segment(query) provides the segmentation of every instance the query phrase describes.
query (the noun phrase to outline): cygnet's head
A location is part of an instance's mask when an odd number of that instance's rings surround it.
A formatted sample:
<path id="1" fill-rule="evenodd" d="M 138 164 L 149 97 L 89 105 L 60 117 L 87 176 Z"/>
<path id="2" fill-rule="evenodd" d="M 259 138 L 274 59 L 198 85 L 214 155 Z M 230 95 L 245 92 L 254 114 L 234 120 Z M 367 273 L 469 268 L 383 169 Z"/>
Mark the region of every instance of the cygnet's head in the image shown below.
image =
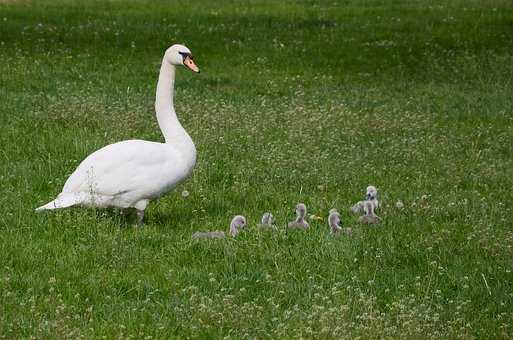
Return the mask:
<path id="1" fill-rule="evenodd" d="M 261 224 L 264 225 L 272 225 L 274 223 L 274 219 L 272 213 L 268 212 L 264 213 L 261 220 Z"/>
<path id="2" fill-rule="evenodd" d="M 230 233 L 233 237 L 234 236 L 240 231 L 246 227 L 246 219 L 244 216 L 240 215 L 236 215 L 232 220 L 230 224 Z"/>
<path id="3" fill-rule="evenodd" d="M 338 227 L 340 227 L 341 223 L 342 223 L 340 215 L 336 209 L 331 209 L 330 212 L 328 219 L 329 226 L 333 229 L 335 229 Z"/>
<path id="4" fill-rule="evenodd" d="M 200 71 L 198 67 L 194 62 L 192 54 L 190 50 L 186 46 L 178 44 L 174 44 L 166 50 L 164 58 L 168 62 L 173 65 L 177 66 L 182 65 L 186 67 L 194 72 L 199 73 Z"/>
<path id="5" fill-rule="evenodd" d="M 377 188 L 371 185 L 367 187 L 365 199 L 368 200 L 372 200 L 377 199 Z"/>
<path id="6" fill-rule="evenodd" d="M 303 203 L 298 203 L 296 207 L 296 214 L 298 218 L 303 219 L 306 215 L 307 209 L 305 204 Z"/>

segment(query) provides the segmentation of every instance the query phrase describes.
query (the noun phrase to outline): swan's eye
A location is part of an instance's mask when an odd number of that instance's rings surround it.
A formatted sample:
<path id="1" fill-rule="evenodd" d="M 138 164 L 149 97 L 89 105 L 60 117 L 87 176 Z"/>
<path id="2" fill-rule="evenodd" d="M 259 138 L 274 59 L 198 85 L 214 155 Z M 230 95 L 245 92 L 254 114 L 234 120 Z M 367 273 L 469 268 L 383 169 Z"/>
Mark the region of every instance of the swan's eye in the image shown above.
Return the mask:
<path id="1" fill-rule="evenodd" d="M 185 60 L 187 58 L 191 59 L 192 61 L 193 57 L 190 53 L 186 52 L 177 52 L 181 55 L 182 55 L 183 60 Z"/>

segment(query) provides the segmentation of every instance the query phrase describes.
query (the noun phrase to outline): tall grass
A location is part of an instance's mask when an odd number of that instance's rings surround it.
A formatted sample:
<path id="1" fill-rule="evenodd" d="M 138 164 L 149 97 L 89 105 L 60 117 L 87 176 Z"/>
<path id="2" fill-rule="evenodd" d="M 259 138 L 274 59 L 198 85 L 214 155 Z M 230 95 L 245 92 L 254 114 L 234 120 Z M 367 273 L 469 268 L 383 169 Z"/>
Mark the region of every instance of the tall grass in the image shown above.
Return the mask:
<path id="1" fill-rule="evenodd" d="M 309 2 L 149 2 L 0 1 L 0 179 L 0 336 L 7 338 L 151 338 L 190 337 L 313 338 L 511 338 L 513 317 L 513 232 L 511 220 L 513 141 L 513 8 L 507 1 L 373 1 Z M 85 156 L 102 146 L 125 139 L 162 140 L 153 112 L 154 91 L 163 50 L 177 41 L 190 47 L 202 72 L 199 76 L 182 70 L 177 74 L 176 107 L 179 118 L 197 145 L 199 161 L 190 180 L 148 208 L 145 228 L 132 229 L 133 222 L 114 211 L 71 209 L 38 216 L 32 209 L 54 198 L 68 176 Z M 360 226 L 347 209 L 360 199 L 367 184 L 377 185 L 383 205 L 378 212 L 384 223 L 377 228 Z M 192 241 L 192 232 L 226 228 L 232 216 L 241 213 L 247 217 L 251 227 L 239 237 L 219 242 Z M 284 232 L 298 201 L 306 202 L 310 213 L 324 217 L 307 232 Z M 345 225 L 354 227 L 353 237 L 330 238 L 326 224 L 327 211 L 335 206 L 341 211 Z M 256 225 L 264 211 L 272 211 L 281 229 L 275 233 L 258 230 Z M 406 206 L 396 209 L 398 199 Z"/>

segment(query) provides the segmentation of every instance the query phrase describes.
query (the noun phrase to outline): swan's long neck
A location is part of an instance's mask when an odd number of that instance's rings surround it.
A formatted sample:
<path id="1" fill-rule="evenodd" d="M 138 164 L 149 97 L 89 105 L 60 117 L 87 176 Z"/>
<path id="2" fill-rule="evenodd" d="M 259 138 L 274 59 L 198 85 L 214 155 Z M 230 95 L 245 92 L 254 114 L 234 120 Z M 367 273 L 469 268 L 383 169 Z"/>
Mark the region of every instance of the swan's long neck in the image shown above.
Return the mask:
<path id="1" fill-rule="evenodd" d="M 155 109 L 158 123 L 165 139 L 166 143 L 192 142 L 189 136 L 178 120 L 174 107 L 173 99 L 174 95 L 175 66 L 164 60 L 163 61 L 161 67 L 156 93 Z"/>

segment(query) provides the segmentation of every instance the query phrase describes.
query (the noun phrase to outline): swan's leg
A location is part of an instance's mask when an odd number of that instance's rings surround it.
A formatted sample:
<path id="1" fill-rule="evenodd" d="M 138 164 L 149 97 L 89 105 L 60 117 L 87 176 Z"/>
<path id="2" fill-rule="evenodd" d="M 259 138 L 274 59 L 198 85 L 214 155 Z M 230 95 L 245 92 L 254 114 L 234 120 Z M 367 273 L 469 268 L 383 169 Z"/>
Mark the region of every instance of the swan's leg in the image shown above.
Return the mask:
<path id="1" fill-rule="evenodd" d="M 137 222 L 138 226 L 142 226 L 144 217 L 144 211 L 146 208 L 149 202 L 149 200 L 141 200 L 135 204 L 135 208 L 137 213 Z"/>
<path id="2" fill-rule="evenodd" d="M 138 209 L 136 210 L 137 214 L 137 224 L 138 226 L 142 226 L 143 224 L 144 214 L 144 210 L 140 210 Z"/>

